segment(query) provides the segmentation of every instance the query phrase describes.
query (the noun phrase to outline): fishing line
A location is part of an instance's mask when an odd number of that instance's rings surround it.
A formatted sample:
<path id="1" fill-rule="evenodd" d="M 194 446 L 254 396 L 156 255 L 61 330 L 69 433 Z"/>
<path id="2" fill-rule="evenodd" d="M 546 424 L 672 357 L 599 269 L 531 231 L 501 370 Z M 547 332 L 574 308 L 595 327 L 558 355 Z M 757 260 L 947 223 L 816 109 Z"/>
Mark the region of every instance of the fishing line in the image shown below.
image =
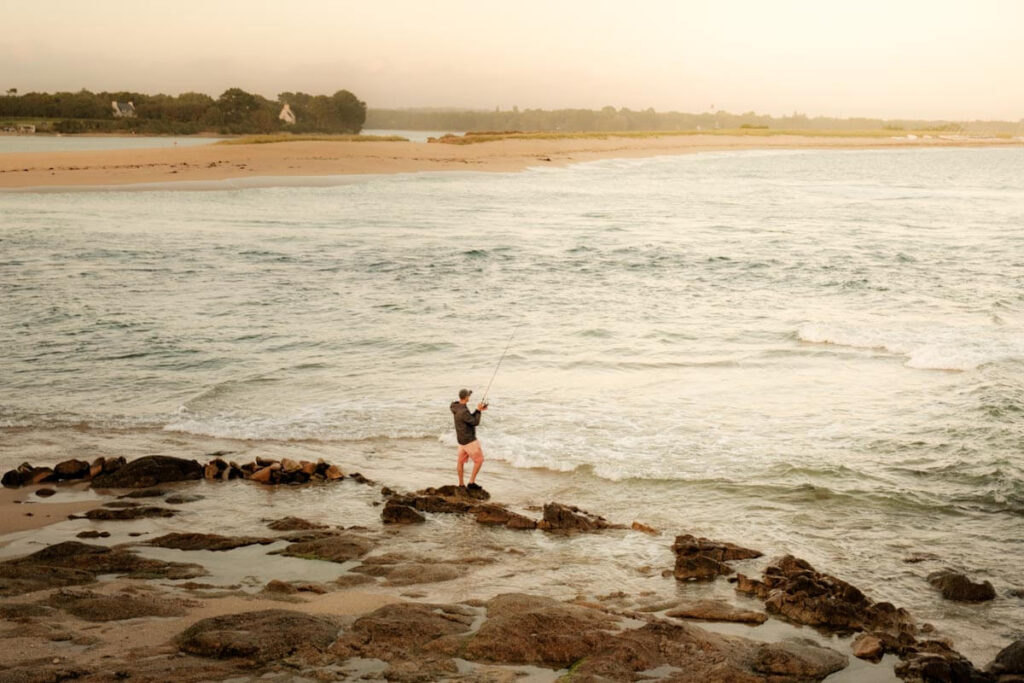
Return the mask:
<path id="1" fill-rule="evenodd" d="M 497 374 L 501 364 L 511 345 L 514 336 L 519 327 L 521 326 L 523 321 L 521 319 L 512 331 L 510 335 L 506 346 L 497 363 L 491 378 L 480 402 L 482 403 L 486 403 L 486 398 Z"/>

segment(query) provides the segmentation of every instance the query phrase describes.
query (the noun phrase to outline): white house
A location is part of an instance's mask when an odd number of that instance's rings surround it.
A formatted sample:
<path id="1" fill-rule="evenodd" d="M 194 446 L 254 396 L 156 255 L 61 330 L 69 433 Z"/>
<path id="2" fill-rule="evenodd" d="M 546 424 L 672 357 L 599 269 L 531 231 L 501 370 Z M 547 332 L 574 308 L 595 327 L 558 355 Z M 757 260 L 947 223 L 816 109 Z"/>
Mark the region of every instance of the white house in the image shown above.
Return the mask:
<path id="1" fill-rule="evenodd" d="M 294 114 L 289 105 L 286 102 L 283 106 L 279 115 L 279 119 L 285 123 L 291 125 L 296 123 L 296 118 Z"/>
<path id="2" fill-rule="evenodd" d="M 134 118 L 136 114 L 134 104 L 130 102 L 125 103 L 113 101 L 111 104 L 115 118 Z"/>

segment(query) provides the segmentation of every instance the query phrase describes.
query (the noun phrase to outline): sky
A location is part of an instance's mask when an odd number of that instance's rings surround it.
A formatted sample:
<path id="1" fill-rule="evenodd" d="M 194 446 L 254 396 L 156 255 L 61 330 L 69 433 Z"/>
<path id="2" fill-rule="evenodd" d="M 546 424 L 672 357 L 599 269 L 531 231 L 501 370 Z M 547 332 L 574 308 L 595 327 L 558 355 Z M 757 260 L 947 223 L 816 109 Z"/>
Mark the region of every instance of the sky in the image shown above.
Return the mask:
<path id="1" fill-rule="evenodd" d="M 17 88 L 19 92 L 81 89 L 175 94 L 192 90 L 216 96 L 231 86 L 273 98 L 285 90 L 329 94 L 347 88 L 373 108 L 421 107 L 494 108 L 599 108 L 606 106 L 693 112 L 724 111 L 856 117 L 1021 120 L 1024 113 L 1024 0 L 859 0 L 855 2 L 787 0 L 632 0 L 519 0 L 515 2 L 484 0 L 170 0 L 48 0 L 44 2 L 0 0 L 0 89 Z"/>

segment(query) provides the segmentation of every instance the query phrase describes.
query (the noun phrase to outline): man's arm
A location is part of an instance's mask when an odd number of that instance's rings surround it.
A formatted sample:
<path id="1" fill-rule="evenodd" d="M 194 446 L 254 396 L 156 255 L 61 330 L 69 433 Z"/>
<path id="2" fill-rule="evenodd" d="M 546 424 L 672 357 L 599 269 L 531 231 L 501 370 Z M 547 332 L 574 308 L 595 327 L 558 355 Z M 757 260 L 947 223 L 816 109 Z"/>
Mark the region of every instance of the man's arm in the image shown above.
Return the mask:
<path id="1" fill-rule="evenodd" d="M 482 414 L 480 410 L 470 412 L 467 406 L 461 413 L 463 421 L 470 425 L 476 426 L 479 425 Z"/>

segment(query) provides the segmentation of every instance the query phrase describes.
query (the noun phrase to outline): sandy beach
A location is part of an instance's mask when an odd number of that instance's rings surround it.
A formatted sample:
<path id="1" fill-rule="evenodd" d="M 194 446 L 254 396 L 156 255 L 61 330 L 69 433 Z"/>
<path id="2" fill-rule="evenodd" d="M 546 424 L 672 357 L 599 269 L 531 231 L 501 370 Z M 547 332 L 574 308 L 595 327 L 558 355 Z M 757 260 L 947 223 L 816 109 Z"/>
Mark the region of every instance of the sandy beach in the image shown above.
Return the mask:
<path id="1" fill-rule="evenodd" d="M 22 153 L 0 154 L 0 189 L 54 188 L 211 181 L 245 178 L 456 171 L 512 172 L 535 166 L 556 166 L 612 158 L 633 158 L 748 149 L 866 149 L 916 147 L 983 146 L 1021 146 L 1020 140 L 972 140 L 934 137 L 862 137 L 685 135 L 677 136 L 629 138 L 624 137 L 539 140 L 504 140 L 466 145 L 428 144 L 405 142 L 336 142 L 306 141 L 265 144 L 212 145 L 188 147 L 47 153 Z"/>

